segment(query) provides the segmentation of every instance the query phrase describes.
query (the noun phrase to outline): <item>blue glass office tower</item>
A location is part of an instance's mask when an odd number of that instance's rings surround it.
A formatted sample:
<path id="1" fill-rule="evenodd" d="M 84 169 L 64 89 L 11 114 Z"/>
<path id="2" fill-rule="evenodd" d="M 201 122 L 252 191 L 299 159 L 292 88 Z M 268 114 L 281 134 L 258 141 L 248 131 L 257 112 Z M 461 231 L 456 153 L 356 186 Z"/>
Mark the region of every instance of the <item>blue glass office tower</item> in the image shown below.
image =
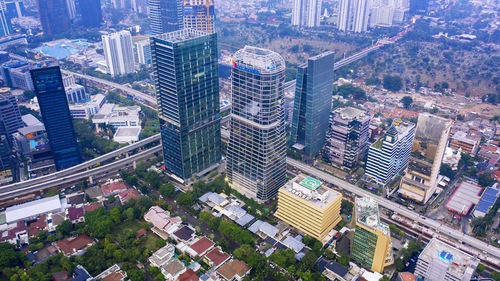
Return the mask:
<path id="1" fill-rule="evenodd" d="M 151 31 L 152 35 L 157 35 L 178 30 L 183 28 L 183 0 L 149 0 L 148 4 L 149 6 L 149 18 Z"/>
<path id="2" fill-rule="evenodd" d="M 333 85 L 333 76 L 334 52 L 327 52 L 316 56 L 309 58 L 307 63 L 303 64 L 298 67 L 291 133 L 290 145 L 294 148 L 302 152 L 306 155 L 313 157 L 321 150 L 324 144 L 326 132 L 329 124 L 329 116 L 331 109 L 331 105 Z"/>
<path id="3" fill-rule="evenodd" d="M 40 19 L 44 35 L 52 36 L 64 33 L 69 32 L 71 28 L 70 21 L 68 14 L 68 10 L 66 0 L 38 0 L 38 7 Z"/>
<path id="4" fill-rule="evenodd" d="M 65 91 L 59 66 L 42 68 L 30 70 L 43 121 L 47 133 L 57 170 L 61 170 L 75 165 L 81 163 L 81 158 L 78 147 L 76 137 Z"/>
<path id="5" fill-rule="evenodd" d="M 81 13 L 82 17 L 82 22 L 85 27 L 90 28 L 99 27 L 102 21 L 102 17 L 101 2 L 100 0 L 79 0 L 79 12 Z"/>
<path id="6" fill-rule="evenodd" d="M 152 59 L 155 75 L 155 81 L 159 111 L 159 117 L 165 167 L 168 172 L 183 180 L 188 180 L 193 176 L 202 175 L 216 166 L 221 158 L 221 148 L 218 69 L 217 42 L 216 35 L 190 29 L 185 29 L 163 34 L 151 38 Z"/>

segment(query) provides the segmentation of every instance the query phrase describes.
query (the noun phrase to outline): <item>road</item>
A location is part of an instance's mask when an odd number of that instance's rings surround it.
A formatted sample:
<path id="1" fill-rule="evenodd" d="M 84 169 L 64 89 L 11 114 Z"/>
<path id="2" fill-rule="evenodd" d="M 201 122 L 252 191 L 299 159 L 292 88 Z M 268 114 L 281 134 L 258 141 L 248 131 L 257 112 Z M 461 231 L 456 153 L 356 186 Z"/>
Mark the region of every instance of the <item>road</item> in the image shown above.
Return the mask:
<path id="1" fill-rule="evenodd" d="M 15 189 L 16 190 L 2 191 L 0 194 L 0 200 L 18 197 L 24 195 L 38 191 L 51 188 L 56 186 L 78 181 L 92 176 L 99 176 L 108 172 L 122 169 L 122 168 L 131 164 L 135 161 L 149 157 L 154 153 L 161 152 L 162 148 L 161 145 L 157 145 L 157 146 L 111 163 L 93 169 L 87 170 L 51 180 L 27 187 Z"/>
<path id="2" fill-rule="evenodd" d="M 37 178 L 32 179 L 7 185 L 0 187 L 0 199 L 3 194 L 6 194 L 11 191 L 22 190 L 28 187 L 37 185 L 70 175 L 85 169 L 90 168 L 100 163 L 130 152 L 131 151 L 143 147 L 143 146 L 160 140 L 160 135 L 158 134 L 118 149 L 106 154 L 100 156 L 88 161 L 60 171 Z"/>
<path id="3" fill-rule="evenodd" d="M 88 80 L 92 81 L 118 89 L 144 101 L 146 101 L 149 105 L 154 106 L 156 106 L 157 102 L 156 97 L 141 92 L 133 89 L 127 86 L 123 85 L 103 79 L 95 77 L 61 69 L 62 72 L 67 74 L 71 74 L 77 77 Z"/>
<path id="4" fill-rule="evenodd" d="M 384 198 L 373 194 L 347 182 L 326 173 L 299 161 L 287 157 L 287 164 L 317 178 L 339 187 L 355 195 L 365 197 L 370 197 L 376 200 L 379 205 L 424 226 L 434 230 L 435 232 L 465 243 L 470 246 L 483 252 L 487 256 L 489 255 L 495 257 L 500 258 L 500 249 L 486 243 L 470 236 L 464 234 L 444 224 L 427 218 L 409 210 L 405 207 Z"/>

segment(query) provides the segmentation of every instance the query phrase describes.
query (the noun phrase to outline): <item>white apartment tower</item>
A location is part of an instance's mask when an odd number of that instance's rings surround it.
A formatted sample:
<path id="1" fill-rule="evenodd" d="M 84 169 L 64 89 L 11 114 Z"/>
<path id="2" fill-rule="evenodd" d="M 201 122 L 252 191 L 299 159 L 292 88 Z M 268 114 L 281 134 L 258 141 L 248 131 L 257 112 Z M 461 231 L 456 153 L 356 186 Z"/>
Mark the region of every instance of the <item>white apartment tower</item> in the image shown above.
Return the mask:
<path id="1" fill-rule="evenodd" d="M 102 40 L 105 57 L 109 72 L 112 76 L 123 75 L 134 72 L 135 71 L 134 54 L 132 41 L 132 37 L 129 31 L 124 30 L 118 32 L 102 36 Z"/>
<path id="2" fill-rule="evenodd" d="M 363 32 L 367 31 L 369 19 L 371 3 L 371 0 L 342 0 L 340 1 L 338 22 L 337 26 L 339 30 L 343 31 L 358 32 Z"/>
<path id="3" fill-rule="evenodd" d="M 322 0 L 295 0 L 294 5 L 292 17 L 292 25 L 310 27 L 315 27 L 320 26 L 320 20 L 321 8 Z"/>
<path id="4" fill-rule="evenodd" d="M 396 120 L 383 137 L 370 146 L 368 154 L 368 158 L 366 166 L 366 174 L 375 181 L 380 184 L 385 186 L 389 183 L 400 173 L 407 167 L 412 147 L 415 131 L 415 124 L 406 121 Z"/>

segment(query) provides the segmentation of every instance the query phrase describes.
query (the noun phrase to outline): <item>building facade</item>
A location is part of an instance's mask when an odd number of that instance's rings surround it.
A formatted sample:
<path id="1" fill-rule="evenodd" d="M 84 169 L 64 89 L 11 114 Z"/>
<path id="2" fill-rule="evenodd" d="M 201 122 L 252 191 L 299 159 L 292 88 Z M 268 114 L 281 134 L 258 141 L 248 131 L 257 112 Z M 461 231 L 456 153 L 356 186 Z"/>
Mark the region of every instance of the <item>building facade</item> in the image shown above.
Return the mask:
<path id="1" fill-rule="evenodd" d="M 366 167 L 366 175 L 371 178 L 379 184 L 384 186 L 390 183 L 397 175 L 402 173 L 408 164 L 415 133 L 415 124 L 406 121 L 396 120 L 383 137 L 370 146 L 368 153 L 368 157 Z"/>
<path id="2" fill-rule="evenodd" d="M 436 191 L 438 184 L 437 180 L 442 160 L 446 149 L 448 138 L 452 124 L 451 120 L 432 115 L 428 113 L 420 113 L 416 128 L 415 137 L 410 156 L 407 172 L 402 179 L 398 192 L 403 196 L 419 202 L 426 203 Z"/>
<path id="3" fill-rule="evenodd" d="M 68 10 L 66 0 L 38 0 L 38 7 L 42 28 L 45 35 L 52 36 L 64 33 L 69 32 L 71 27 L 70 23 L 70 19 L 68 15 Z"/>
<path id="4" fill-rule="evenodd" d="M 35 69 L 31 70 L 32 79 L 35 87 L 35 91 L 40 108 L 44 125 L 49 139 L 50 145 L 57 170 L 61 170 L 75 165 L 81 163 L 81 156 L 79 151 L 76 137 L 66 95 L 64 88 L 61 72 L 59 66 L 50 67 Z"/>
<path id="5" fill-rule="evenodd" d="M 215 9 L 213 0 L 187 0 L 183 2 L 183 24 L 184 28 L 189 28 L 201 31 L 208 33 L 215 33 Z"/>
<path id="6" fill-rule="evenodd" d="M 13 181 L 13 177 L 14 163 L 11 158 L 12 154 L 12 149 L 9 140 L 9 136 L 6 131 L 3 122 L 0 122 L 0 185 L 9 183 Z"/>
<path id="7" fill-rule="evenodd" d="M 329 115 L 331 111 L 331 103 L 333 87 L 333 74 L 334 52 L 328 52 L 308 59 L 308 63 L 298 67 L 297 79 L 291 131 L 290 145 L 296 149 L 303 152 L 309 156 L 315 156 L 320 152 L 325 142 L 325 138 L 329 123 L 328 124 Z"/>
<path id="8" fill-rule="evenodd" d="M 341 194 L 323 185 L 319 180 L 301 175 L 298 175 L 278 191 L 278 208 L 275 214 L 276 217 L 284 221 L 294 227 L 321 241 L 325 238 L 334 227 L 341 221 L 340 212 L 342 198 Z"/>
<path id="9" fill-rule="evenodd" d="M 286 182 L 286 138 L 283 102 L 284 98 L 285 62 L 280 55 L 270 50 L 247 46 L 236 52 L 233 57 L 232 82 L 232 107 L 230 123 L 230 136 L 227 155 L 227 174 L 230 185 L 241 193 L 248 197 L 260 200 L 267 200 L 276 196 L 277 192 Z"/>
<path id="10" fill-rule="evenodd" d="M 108 67 L 109 73 L 113 76 L 124 75 L 135 71 L 135 66 L 133 46 L 132 41 L 132 37 L 130 32 L 126 30 L 123 30 L 118 32 L 102 36 L 102 40 L 105 58 Z"/>
<path id="11" fill-rule="evenodd" d="M 136 56 L 136 60 L 137 64 L 142 65 L 151 65 L 152 61 L 151 53 L 151 49 L 149 40 L 142 40 L 134 43 Z"/>
<path id="12" fill-rule="evenodd" d="M 79 11 L 82 17 L 82 22 L 84 26 L 88 28 L 92 28 L 99 27 L 102 22 L 102 17 L 101 0 L 78 0 L 79 6 Z"/>
<path id="13" fill-rule="evenodd" d="M 183 25 L 183 15 L 182 17 L 183 2 L 180 0 L 148 0 L 149 10 L 149 14 L 150 26 L 152 35 L 157 35 L 182 29 Z"/>
<path id="14" fill-rule="evenodd" d="M 15 95 L 12 95 L 9 88 L 0 88 L 0 122 L 2 122 L 7 135 L 9 139 L 11 139 L 11 135 L 16 132 L 19 128 L 24 127 L 24 125 L 19 109 Z"/>
<path id="15" fill-rule="evenodd" d="M 295 0 L 294 3 L 292 17 L 292 25 L 298 26 L 311 27 L 316 27 L 320 26 L 320 22 L 321 8 L 322 0 Z"/>
<path id="16" fill-rule="evenodd" d="M 217 166 L 221 158 L 221 145 L 219 99 L 219 90 L 217 52 L 217 34 L 211 34 L 191 29 L 184 29 L 152 37 L 151 41 L 152 57 L 156 84 L 160 126 L 165 166 L 166 170 L 170 173 L 185 181 L 194 176 L 202 175 Z"/>
<path id="17" fill-rule="evenodd" d="M 458 131 L 450 138 L 450 142 L 449 145 L 452 149 L 457 151 L 460 150 L 463 152 L 470 154 L 471 156 L 475 156 L 478 150 L 480 142 L 480 140 L 469 137 L 466 133 L 462 131 Z"/>
<path id="18" fill-rule="evenodd" d="M 337 28 L 342 31 L 357 32 L 363 32 L 367 31 L 369 21 L 370 9 L 370 0 L 341 0 L 339 6 L 339 15 L 338 17 Z"/>
<path id="19" fill-rule="evenodd" d="M 322 153 L 323 158 L 326 162 L 350 169 L 354 168 L 364 156 L 368 145 L 370 116 L 365 111 L 351 107 L 335 109 L 330 116 L 330 124 L 327 132 L 325 144 Z"/>
<path id="20" fill-rule="evenodd" d="M 435 238 L 433 238 L 419 255 L 415 270 L 415 275 L 423 280 L 436 281 L 470 281 L 479 263 L 479 259 L 454 247 L 447 244 Z"/>
<path id="21" fill-rule="evenodd" d="M 382 273 L 385 267 L 393 264 L 394 262 L 390 232 L 388 225 L 382 223 L 380 219 L 378 205 L 374 199 L 366 197 L 355 199 L 353 222 L 354 233 L 351 246 L 351 255 L 352 259 L 365 268 L 375 272 Z"/>

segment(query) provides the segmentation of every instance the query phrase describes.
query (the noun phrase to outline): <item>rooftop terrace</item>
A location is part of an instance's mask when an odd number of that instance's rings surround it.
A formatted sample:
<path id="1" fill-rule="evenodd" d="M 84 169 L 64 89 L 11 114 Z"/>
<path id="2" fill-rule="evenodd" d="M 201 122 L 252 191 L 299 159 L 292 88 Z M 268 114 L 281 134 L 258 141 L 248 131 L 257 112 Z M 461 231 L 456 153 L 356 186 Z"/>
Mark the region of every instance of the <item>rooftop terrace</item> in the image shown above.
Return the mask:
<path id="1" fill-rule="evenodd" d="M 366 197 L 356 198 L 355 203 L 355 214 L 357 222 L 365 226 L 374 230 L 378 229 L 382 231 L 384 235 L 389 235 L 389 230 L 388 226 L 382 223 L 380 219 L 378 205 L 374 199 Z"/>
<path id="2" fill-rule="evenodd" d="M 322 184 L 322 182 L 318 180 L 311 177 L 307 177 L 304 175 L 298 175 L 286 185 L 283 187 L 283 191 L 285 191 L 289 194 L 296 197 L 306 201 L 314 205 L 319 208 L 323 209 L 334 200 L 341 195 L 341 194 L 334 190 L 333 190 Z"/>

